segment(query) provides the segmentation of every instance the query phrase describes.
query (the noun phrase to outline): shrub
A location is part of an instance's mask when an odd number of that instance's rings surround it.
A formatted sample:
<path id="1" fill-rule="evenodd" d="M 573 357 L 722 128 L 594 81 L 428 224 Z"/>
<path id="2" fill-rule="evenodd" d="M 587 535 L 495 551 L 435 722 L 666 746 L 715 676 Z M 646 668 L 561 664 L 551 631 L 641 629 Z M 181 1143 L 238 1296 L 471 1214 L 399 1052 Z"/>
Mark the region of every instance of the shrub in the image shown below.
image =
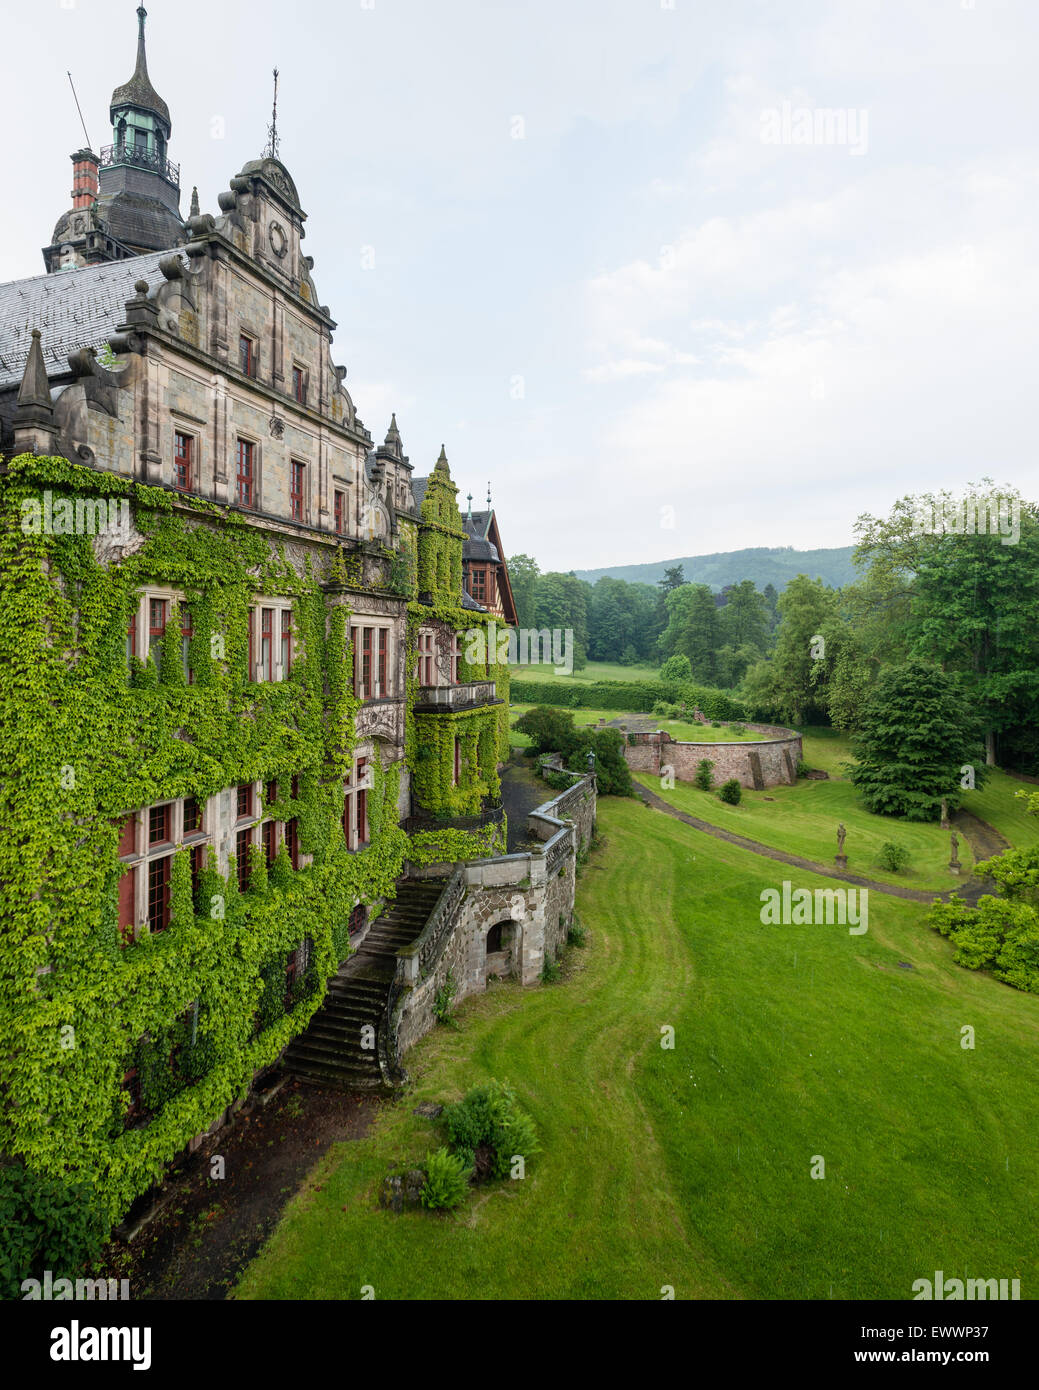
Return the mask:
<path id="1" fill-rule="evenodd" d="M 882 845 L 879 855 L 879 861 L 880 867 L 891 872 L 899 872 L 908 864 L 910 856 L 904 846 L 888 841 Z"/>
<path id="2" fill-rule="evenodd" d="M 553 959 L 550 955 L 546 954 L 544 958 L 540 979 L 544 983 L 555 983 L 561 976 L 561 968 L 557 960 Z"/>
<path id="3" fill-rule="evenodd" d="M 567 934 L 567 944 L 571 946 L 580 947 L 585 947 L 587 940 L 587 930 L 580 922 L 575 913 Z"/>
<path id="4" fill-rule="evenodd" d="M 802 778 L 806 777 L 810 769 L 808 763 L 803 759 L 799 759 L 796 768 L 796 775 L 798 778 Z"/>
<path id="5" fill-rule="evenodd" d="M 732 805 L 737 805 L 741 802 L 742 790 L 741 785 L 736 778 L 731 778 L 721 785 L 718 793 L 721 800 L 726 803 Z"/>
<path id="6" fill-rule="evenodd" d="M 99 1207 L 93 1187 L 87 1183 L 70 1185 L 59 1179 L 36 1173 L 18 1163 L 0 1167 L 0 1285 L 0 1296 L 11 1299 L 22 1298 L 21 1281 L 30 1278 L 42 1279 L 45 1270 L 50 1270 L 55 1278 L 75 1278 L 85 1263 L 99 1254 L 107 1234 L 107 1224 Z"/>
<path id="7" fill-rule="evenodd" d="M 444 1119 L 450 1139 L 463 1165 L 495 1178 L 502 1178 L 509 1174 L 513 1156 L 528 1158 L 539 1150 L 534 1122 L 520 1106 L 508 1082 L 496 1080 L 472 1089 L 462 1101 L 445 1107 Z"/>
<path id="8" fill-rule="evenodd" d="M 461 1153 L 452 1154 L 445 1146 L 426 1156 L 426 1180 L 420 1195 L 421 1204 L 428 1209 L 453 1209 L 463 1201 L 468 1193 L 470 1170 Z"/>
<path id="9" fill-rule="evenodd" d="M 720 721 L 716 720 L 711 720 L 711 728 L 721 728 Z"/>
<path id="10" fill-rule="evenodd" d="M 707 758 L 699 760 L 693 784 L 698 788 L 709 792 L 713 785 L 713 774 L 714 762 Z"/>
<path id="11" fill-rule="evenodd" d="M 448 1022 L 452 1015 L 452 1004 L 457 993 L 458 986 L 452 971 L 449 969 L 442 986 L 436 994 L 433 1006 L 434 1017 L 440 1022 Z"/>

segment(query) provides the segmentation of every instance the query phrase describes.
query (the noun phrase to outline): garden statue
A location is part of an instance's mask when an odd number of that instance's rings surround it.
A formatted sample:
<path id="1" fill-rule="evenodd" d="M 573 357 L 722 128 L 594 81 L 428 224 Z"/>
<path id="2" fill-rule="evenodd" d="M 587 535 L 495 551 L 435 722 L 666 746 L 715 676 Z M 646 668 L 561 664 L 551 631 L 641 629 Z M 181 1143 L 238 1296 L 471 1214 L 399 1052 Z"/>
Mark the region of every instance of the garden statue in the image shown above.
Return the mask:
<path id="1" fill-rule="evenodd" d="M 840 867 L 845 867 L 847 863 L 847 858 L 844 852 L 844 844 L 846 836 L 846 828 L 843 823 L 839 823 L 837 833 L 837 854 L 835 858 L 836 864 Z"/>

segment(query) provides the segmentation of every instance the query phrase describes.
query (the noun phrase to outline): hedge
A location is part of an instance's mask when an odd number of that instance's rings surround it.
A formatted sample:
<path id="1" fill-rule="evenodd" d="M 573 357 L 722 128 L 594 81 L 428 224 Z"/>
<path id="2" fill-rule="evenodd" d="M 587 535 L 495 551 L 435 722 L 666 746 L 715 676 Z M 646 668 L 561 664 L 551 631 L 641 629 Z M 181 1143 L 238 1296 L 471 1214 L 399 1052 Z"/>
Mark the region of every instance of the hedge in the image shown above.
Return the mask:
<path id="1" fill-rule="evenodd" d="M 650 713 L 655 702 L 685 703 L 690 714 L 693 708 L 699 708 L 708 718 L 722 720 L 744 719 L 748 716 L 742 704 L 722 691 L 689 684 L 654 681 L 609 681 L 561 683 L 518 679 L 514 676 L 511 683 L 510 699 L 513 704 L 551 705 L 566 708 L 593 708 Z"/>

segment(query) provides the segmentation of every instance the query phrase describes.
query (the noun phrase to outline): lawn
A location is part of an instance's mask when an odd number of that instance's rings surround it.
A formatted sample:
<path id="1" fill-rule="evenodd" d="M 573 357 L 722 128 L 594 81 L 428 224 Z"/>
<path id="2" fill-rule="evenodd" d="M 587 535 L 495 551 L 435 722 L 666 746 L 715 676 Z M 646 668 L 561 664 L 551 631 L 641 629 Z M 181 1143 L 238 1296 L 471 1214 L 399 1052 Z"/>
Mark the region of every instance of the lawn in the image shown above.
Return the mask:
<path id="1" fill-rule="evenodd" d="M 988 781 L 984 787 L 965 793 L 962 804 L 963 809 L 969 811 L 999 830 L 1015 847 L 1026 848 L 1039 844 L 1039 816 L 1028 814 L 1024 801 L 1015 796 L 1020 789 L 1029 792 L 1037 789 L 1033 786 L 1022 782 L 997 769 L 990 769 Z"/>
<path id="2" fill-rule="evenodd" d="M 953 966 L 949 943 L 925 927 L 921 905 L 871 896 L 868 934 L 854 937 L 841 927 L 764 927 L 759 920 L 759 892 L 776 884 L 778 867 L 633 802 L 605 799 L 599 809 L 606 846 L 594 853 L 580 880 L 578 907 L 591 936 L 562 983 L 526 990 L 502 985 L 461 1005 L 459 1030 L 440 1027 L 406 1055 L 414 1089 L 381 1113 L 371 1138 L 339 1146 L 317 1165 L 238 1288 L 238 1297 L 356 1299 L 367 1284 L 382 1299 L 659 1299 L 665 1285 L 679 1298 L 911 1298 L 914 1279 L 945 1275 L 1020 1278 L 1026 1299 L 1038 1287 L 1034 1092 L 1039 1081 L 1039 1000 Z M 446 1101 L 493 1076 L 510 1077 L 538 1125 L 544 1151 L 531 1161 L 525 1179 L 476 1190 L 457 1216 L 381 1212 L 376 1197 L 383 1175 L 443 1142 L 436 1122 L 412 1114 L 420 1100 Z M 959 1046 L 965 1021 L 977 1030 L 974 1051 Z M 660 1047 L 662 1025 L 674 1027 L 674 1050 Z M 809 1176 L 818 1155 L 825 1159 L 825 1179 Z M 805 887 L 828 881 L 798 874 Z"/>
<path id="3" fill-rule="evenodd" d="M 947 891 L 958 882 L 949 872 L 950 838 L 937 824 L 918 824 L 872 814 L 862 804 L 857 790 L 849 782 L 800 780 L 793 786 L 775 786 L 761 792 L 744 789 L 739 806 L 727 805 L 713 792 L 701 791 L 690 783 L 679 782 L 671 789 L 662 789 L 659 778 L 651 774 L 636 774 L 636 780 L 682 811 L 765 845 L 823 864 L 831 864 L 836 853 L 838 823 L 843 822 L 848 832 L 844 848 L 849 871 L 866 877 L 921 890 Z M 880 868 L 879 851 L 887 840 L 904 847 L 910 856 L 906 869 L 896 872 Z M 966 877 L 974 863 L 964 836 L 959 836 L 959 859 Z"/>
<path id="4" fill-rule="evenodd" d="M 552 664 L 533 664 L 511 667 L 510 674 L 516 680 L 548 681 L 560 683 L 606 681 L 636 682 L 659 679 L 659 665 L 622 665 L 618 663 L 588 662 L 585 667 L 570 674 L 557 675 Z"/>
<path id="5" fill-rule="evenodd" d="M 750 731 L 740 731 L 723 724 L 719 728 L 676 720 L 665 719 L 650 715 L 612 710 L 574 708 L 562 707 L 574 715 L 575 726 L 596 725 L 601 717 L 610 722 L 614 720 L 647 721 L 653 728 L 666 730 L 674 740 L 706 743 L 717 742 L 739 742 L 760 741 L 761 735 Z M 511 746 L 524 747 L 529 744 L 529 738 L 515 730 L 510 730 L 510 740 Z M 512 721 L 534 706 L 510 703 L 510 717 Z"/>

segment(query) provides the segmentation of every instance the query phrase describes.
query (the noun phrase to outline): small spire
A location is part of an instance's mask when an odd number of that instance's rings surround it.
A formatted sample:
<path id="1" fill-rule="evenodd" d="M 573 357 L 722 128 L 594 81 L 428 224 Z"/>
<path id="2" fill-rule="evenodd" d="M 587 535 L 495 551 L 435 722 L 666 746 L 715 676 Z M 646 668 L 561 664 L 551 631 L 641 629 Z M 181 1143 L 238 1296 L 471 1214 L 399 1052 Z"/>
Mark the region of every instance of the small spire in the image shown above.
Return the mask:
<path id="1" fill-rule="evenodd" d="M 268 143 L 264 153 L 265 158 L 279 159 L 279 139 L 277 131 L 277 100 L 279 71 L 276 66 L 273 70 L 274 93 L 271 124 L 268 128 Z"/>
<path id="2" fill-rule="evenodd" d="M 487 489 L 487 507 L 489 511 L 492 509 L 491 490 L 491 485 L 490 480 L 488 480 Z"/>
<path id="3" fill-rule="evenodd" d="M 189 217 L 196 218 L 200 216 L 200 206 L 197 186 L 193 186 L 190 209 Z"/>
<path id="4" fill-rule="evenodd" d="M 444 446 L 442 443 L 440 454 L 437 460 L 435 467 L 445 472 L 448 468 L 448 462 Z"/>
<path id="5" fill-rule="evenodd" d="M 17 397 L 17 407 L 45 409 L 49 413 L 53 410 L 46 368 L 42 348 L 42 335 L 40 329 L 32 329 L 31 343 Z"/>
<path id="6" fill-rule="evenodd" d="M 391 416 L 391 422 L 386 436 L 385 443 L 389 444 L 400 440 L 400 436 L 394 412 Z"/>
<path id="7" fill-rule="evenodd" d="M 466 519 L 471 522 L 472 520 L 472 497 L 473 495 L 470 491 L 467 495 L 468 507 Z"/>

